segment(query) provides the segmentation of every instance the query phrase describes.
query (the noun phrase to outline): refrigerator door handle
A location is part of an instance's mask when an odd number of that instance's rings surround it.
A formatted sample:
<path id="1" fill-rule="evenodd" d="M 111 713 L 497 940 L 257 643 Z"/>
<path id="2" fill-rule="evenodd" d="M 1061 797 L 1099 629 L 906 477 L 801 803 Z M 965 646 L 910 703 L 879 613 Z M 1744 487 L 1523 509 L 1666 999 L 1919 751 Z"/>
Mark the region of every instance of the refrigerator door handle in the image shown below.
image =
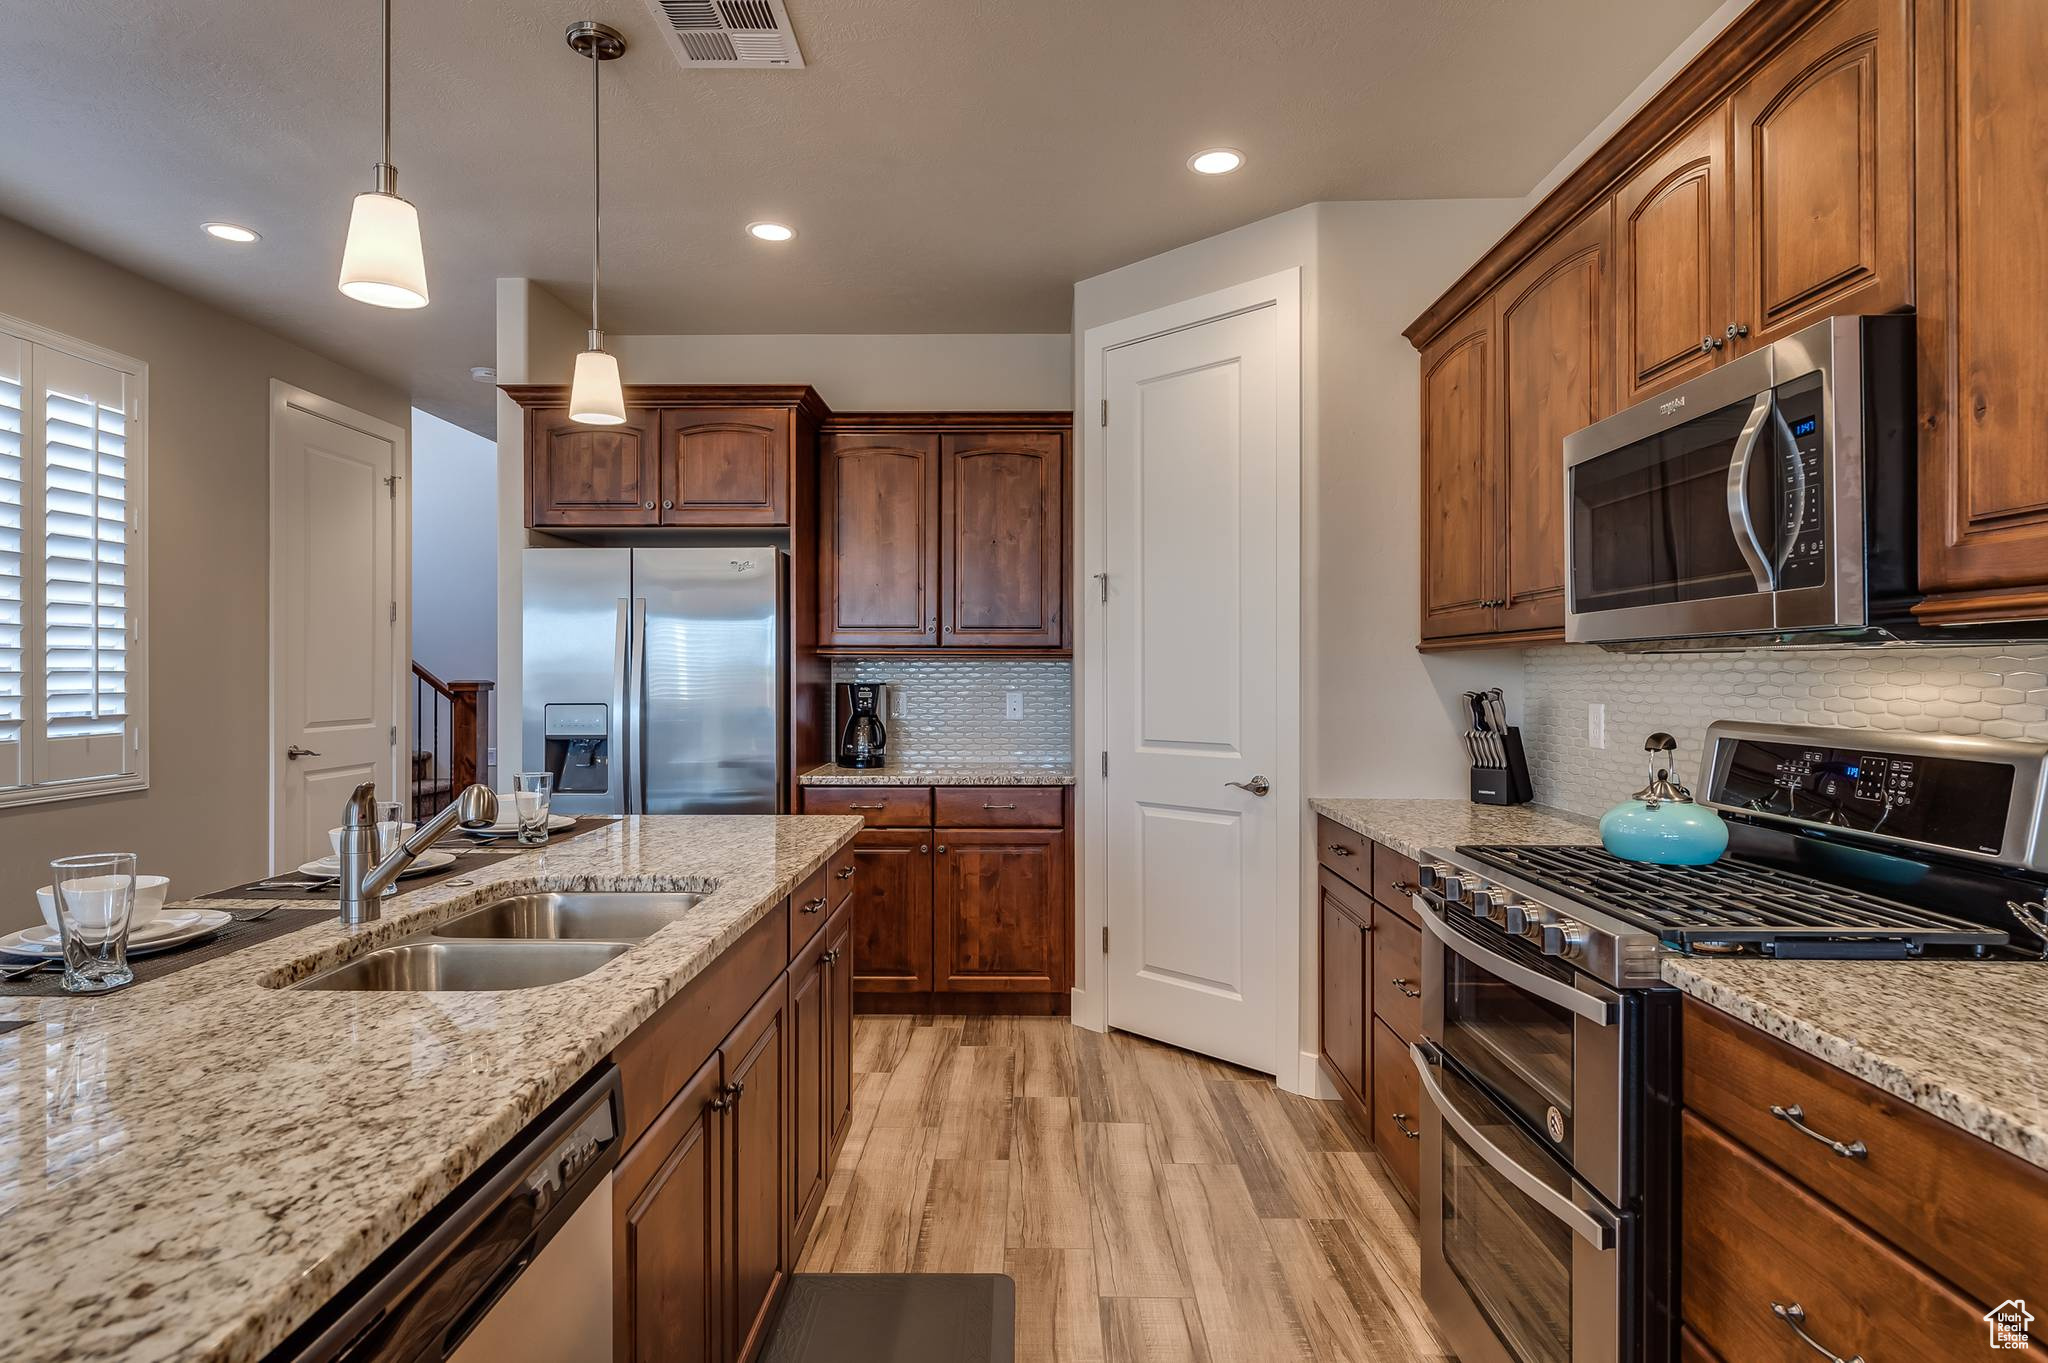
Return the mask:
<path id="1" fill-rule="evenodd" d="M 635 597 L 631 637 L 631 677 L 627 711 L 629 730 L 628 744 L 630 751 L 627 793 L 627 813 L 645 814 L 647 789 L 644 748 L 646 695 L 647 601 L 645 597 Z"/>
<path id="2" fill-rule="evenodd" d="M 630 668 L 631 637 L 629 619 L 629 598 L 616 598 L 615 645 L 613 664 L 613 698 L 611 722 L 608 726 L 613 741 L 612 774 L 619 783 L 611 802 L 614 810 L 627 813 L 631 774 L 628 747 L 628 715 L 627 680 Z"/>

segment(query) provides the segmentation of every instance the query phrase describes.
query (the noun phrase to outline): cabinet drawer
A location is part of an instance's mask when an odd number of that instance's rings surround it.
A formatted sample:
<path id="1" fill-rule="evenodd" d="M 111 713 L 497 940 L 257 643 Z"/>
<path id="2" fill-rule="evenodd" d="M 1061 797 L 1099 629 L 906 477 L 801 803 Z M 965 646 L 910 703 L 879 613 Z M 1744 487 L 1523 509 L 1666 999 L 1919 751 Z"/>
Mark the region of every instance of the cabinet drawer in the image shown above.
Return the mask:
<path id="1" fill-rule="evenodd" d="M 804 806 L 808 814 L 856 814 L 862 816 L 867 827 L 931 827 L 931 793 L 929 787 L 890 787 L 870 786 L 828 787 L 805 787 Z"/>
<path id="2" fill-rule="evenodd" d="M 830 912 L 835 915 L 850 899 L 854 889 L 854 881 L 858 874 L 858 862 L 854 845 L 850 843 L 831 856 L 827 868 L 827 893 L 830 900 Z"/>
<path id="3" fill-rule="evenodd" d="M 1821 1348 L 1840 1358 L 1954 1360 L 1979 1357 L 1987 1344 L 1982 1312 L 2000 1298 L 1975 1305 L 1690 1114 L 1683 1119 L 1684 1206 L 1681 1257 L 1682 1314 L 1687 1325 L 1720 1357 L 1751 1363 L 1811 1363 Z M 1802 1327 L 1816 1343 L 1810 1346 L 1773 1308 L 1774 1303 L 1803 1310 Z"/>
<path id="4" fill-rule="evenodd" d="M 1372 880 L 1368 888 L 1377 902 L 1417 926 L 1412 897 L 1417 891 L 1419 880 L 1419 868 L 1414 860 L 1382 844 L 1372 843 Z"/>
<path id="5" fill-rule="evenodd" d="M 792 893 L 788 917 L 789 958 L 794 961 L 823 926 L 831 906 L 829 868 L 821 868 L 800 883 Z"/>
<path id="6" fill-rule="evenodd" d="M 1063 792 L 1060 788 L 1040 787 L 935 787 L 935 826 L 949 828 L 1059 828 L 1063 826 Z"/>
<path id="7" fill-rule="evenodd" d="M 1684 1105 L 1833 1205 L 1989 1305 L 2032 1289 L 2037 1296 L 2048 1294 L 2037 1248 L 2048 1241 L 2048 1174 L 1871 1086 L 1703 1004 L 1687 1001 L 1683 1024 Z M 1772 1112 L 1798 1107 L 1802 1124 L 1831 1141 L 1863 1145 L 1861 1157 L 1846 1157 Z"/>
<path id="8" fill-rule="evenodd" d="M 1371 888 L 1371 860 L 1370 843 L 1364 836 L 1326 817 L 1319 817 L 1317 823 L 1317 854 L 1319 863 L 1370 894 Z"/>
<path id="9" fill-rule="evenodd" d="M 1420 1081 L 1406 1044 L 1379 1020 L 1372 1026 L 1373 1074 L 1372 1136 L 1377 1149 L 1412 1206 L 1419 1200 L 1421 1143 L 1420 1136 Z"/>
<path id="10" fill-rule="evenodd" d="M 1373 1007 L 1377 1016 L 1405 1044 L 1414 1042 L 1420 1034 L 1421 966 L 1419 929 L 1381 907 L 1374 912 L 1372 940 Z"/>

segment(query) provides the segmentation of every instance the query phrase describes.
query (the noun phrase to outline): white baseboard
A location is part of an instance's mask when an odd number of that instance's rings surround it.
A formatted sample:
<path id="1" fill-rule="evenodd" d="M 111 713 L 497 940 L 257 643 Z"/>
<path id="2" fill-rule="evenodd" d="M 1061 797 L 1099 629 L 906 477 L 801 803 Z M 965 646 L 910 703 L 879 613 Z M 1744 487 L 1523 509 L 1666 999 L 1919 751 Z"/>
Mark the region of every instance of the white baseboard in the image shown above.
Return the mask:
<path id="1" fill-rule="evenodd" d="M 1091 1031 L 1104 1032 L 1107 1028 L 1101 1005 L 1101 994 L 1074 987 L 1070 992 L 1070 1022 L 1074 1025 Z"/>
<path id="2" fill-rule="evenodd" d="M 1338 1091 L 1321 1066 L 1318 1053 L 1303 1050 L 1300 1054 L 1298 1086 L 1284 1086 L 1290 1091 L 1321 1100 L 1336 1100 L 1339 1096 Z"/>

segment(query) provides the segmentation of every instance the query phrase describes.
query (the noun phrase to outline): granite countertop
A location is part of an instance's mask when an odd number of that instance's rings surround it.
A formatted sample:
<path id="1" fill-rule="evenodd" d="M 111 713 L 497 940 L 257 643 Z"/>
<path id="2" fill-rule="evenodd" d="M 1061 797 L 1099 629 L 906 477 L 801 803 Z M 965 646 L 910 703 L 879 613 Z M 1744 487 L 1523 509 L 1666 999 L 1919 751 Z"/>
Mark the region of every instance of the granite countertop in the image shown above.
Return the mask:
<path id="1" fill-rule="evenodd" d="M 2038 1166 L 2048 1165 L 2048 963 L 1949 961 L 1773 961 L 1671 956 L 1662 966 L 1666 981 L 1705 1003 Z"/>
<path id="2" fill-rule="evenodd" d="M 28 1018 L 30 1026 L 0 1035 L 0 1302 L 0 1340 L 11 1363 L 53 1360 L 259 1360 L 775 906 L 861 827 L 857 817 L 634 817 L 503 861 L 463 886 L 447 882 L 387 900 L 382 921 L 350 931 L 330 920 L 101 999 L 25 999 L 0 1002 L 0 1022 Z M 292 992 L 274 988 L 429 926 L 492 897 L 534 889 L 690 890 L 708 895 L 694 911 L 591 974 L 558 986 L 496 993 Z M 266 900 L 235 899 L 235 911 L 258 910 Z"/>
<path id="3" fill-rule="evenodd" d="M 993 760 L 982 762 L 906 762 L 866 769 L 845 768 L 829 763 L 808 770 L 799 776 L 799 784 L 814 786 L 939 785 L 964 786 L 1070 786 L 1077 783 L 1072 763 L 1039 763 Z"/>
<path id="4" fill-rule="evenodd" d="M 1413 859 L 1419 858 L 1425 848 L 1443 849 L 1466 844 L 1582 844 L 1598 842 L 1597 821 L 1541 805 L 1488 806 L 1461 799 L 1359 799 L 1311 797 L 1310 809 Z"/>

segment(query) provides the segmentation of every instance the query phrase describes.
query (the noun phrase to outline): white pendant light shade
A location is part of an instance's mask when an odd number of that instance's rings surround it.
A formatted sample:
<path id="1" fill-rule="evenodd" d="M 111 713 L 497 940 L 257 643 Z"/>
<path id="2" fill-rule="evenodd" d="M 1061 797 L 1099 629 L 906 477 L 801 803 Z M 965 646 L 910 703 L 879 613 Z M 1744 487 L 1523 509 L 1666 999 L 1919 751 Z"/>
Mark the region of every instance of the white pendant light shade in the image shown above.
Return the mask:
<path id="1" fill-rule="evenodd" d="M 618 425 L 627 421 L 619 368 L 615 357 L 600 348 L 594 348 L 578 354 L 575 364 L 570 399 L 570 416 L 575 422 L 598 425 Z"/>
<path id="2" fill-rule="evenodd" d="M 429 299 L 418 214 L 413 204 L 390 193 L 372 191 L 355 196 L 339 280 L 340 291 L 354 300 L 386 308 L 413 309 L 427 306 Z"/>

